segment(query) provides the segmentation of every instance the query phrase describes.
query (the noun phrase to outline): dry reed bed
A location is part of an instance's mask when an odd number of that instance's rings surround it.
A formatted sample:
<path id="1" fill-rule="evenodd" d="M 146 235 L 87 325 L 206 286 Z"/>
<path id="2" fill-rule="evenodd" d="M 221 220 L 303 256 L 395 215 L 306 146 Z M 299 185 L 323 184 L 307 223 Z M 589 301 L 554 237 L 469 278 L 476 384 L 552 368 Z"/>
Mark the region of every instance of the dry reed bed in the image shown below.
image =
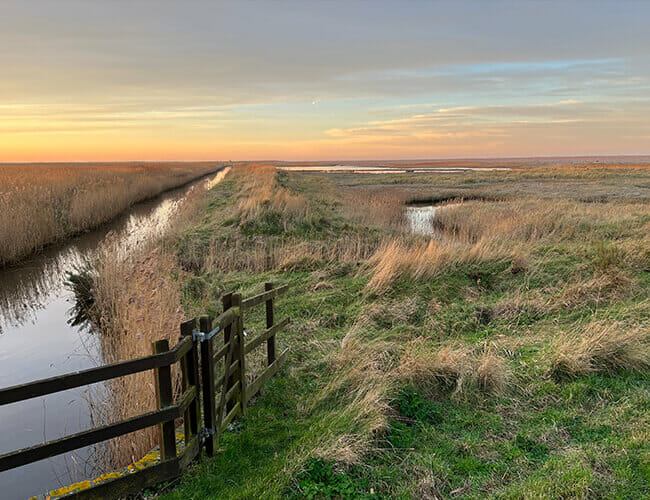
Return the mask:
<path id="1" fill-rule="evenodd" d="M 116 240 L 106 244 L 96 267 L 94 285 L 96 306 L 100 314 L 97 318 L 104 363 L 113 363 L 152 354 L 152 342 L 164 339 L 168 340 L 171 348 L 177 343 L 180 323 L 184 320 L 178 283 L 171 278 L 176 269 L 173 259 L 156 248 L 148 250 L 136 255 L 125 255 Z M 154 410 L 156 398 L 153 373 L 150 371 L 116 379 L 107 384 L 107 390 L 92 400 L 91 410 L 94 421 L 104 423 L 118 421 Z M 108 444 L 109 453 L 104 456 L 108 463 L 101 464 L 104 470 L 118 468 L 135 462 L 158 444 L 158 429 L 153 427 L 111 440 Z M 173 377 L 176 393 L 180 392 L 180 373 L 177 366 L 173 366 Z"/>
<path id="2" fill-rule="evenodd" d="M 185 318 L 181 303 L 180 281 L 183 275 L 173 254 L 165 243 L 165 238 L 184 229 L 196 216 L 205 200 L 205 192 L 202 188 L 190 191 L 173 214 L 165 235 L 154 234 L 134 247 L 124 247 L 120 234 L 109 235 L 102 245 L 92 271 L 93 277 L 94 321 L 101 343 L 104 363 L 113 363 L 151 354 L 153 341 L 167 339 L 171 348 L 178 342 L 180 324 Z M 156 405 L 155 389 L 153 373 L 149 371 L 113 380 L 90 400 L 91 416 L 96 423 L 110 423 L 154 410 Z M 99 465 L 102 470 L 120 468 L 138 460 L 158 444 L 158 428 L 152 427 L 111 440 L 106 444 L 108 452 L 101 455 Z M 179 366 L 174 364 L 172 371 L 175 394 L 180 394 L 181 376 Z M 228 169 L 207 186 L 209 188 L 226 176 Z"/>
<path id="3" fill-rule="evenodd" d="M 111 219 L 133 204 L 190 181 L 215 169 L 215 165 L 140 165 L 136 164 L 102 165 L 83 164 L 77 165 L 57 165 L 0 165 L 0 212 L 4 215 L 0 221 L 0 266 L 18 260 L 43 246 L 76 233 L 85 231 Z"/>
<path id="4" fill-rule="evenodd" d="M 308 216 L 309 212 L 308 202 L 303 196 L 294 194 L 284 187 L 278 184 L 277 171 L 273 166 L 252 164 L 238 170 L 236 180 L 238 187 L 237 211 L 242 221 L 249 220 L 260 215 L 265 211 L 274 210 L 281 213 L 285 221 L 294 218 L 304 218 Z"/>
<path id="5" fill-rule="evenodd" d="M 470 201 L 438 211 L 433 222 L 435 227 L 442 235 L 442 241 L 397 237 L 386 240 L 368 262 L 373 274 L 367 288 L 373 292 L 380 292 L 401 277 L 428 279 L 450 266 L 481 262 L 498 259 L 525 262 L 527 253 L 539 242 L 571 241 L 575 244 L 598 243 L 602 262 L 606 267 L 618 260 L 634 267 L 648 265 L 647 249 L 650 245 L 650 205 L 639 203 L 624 203 L 592 204 L 563 200 L 525 199 L 499 202 Z M 626 236 L 624 241 L 615 245 L 608 245 L 602 242 L 602 228 L 609 228 L 611 238 Z"/>
<path id="6" fill-rule="evenodd" d="M 405 220 L 404 205 L 412 200 L 413 195 L 404 190 L 392 188 L 376 189 L 371 191 L 360 188 L 355 188 L 344 191 L 342 206 L 347 217 L 370 226 L 378 225 L 387 228 L 400 230 L 404 228 Z"/>

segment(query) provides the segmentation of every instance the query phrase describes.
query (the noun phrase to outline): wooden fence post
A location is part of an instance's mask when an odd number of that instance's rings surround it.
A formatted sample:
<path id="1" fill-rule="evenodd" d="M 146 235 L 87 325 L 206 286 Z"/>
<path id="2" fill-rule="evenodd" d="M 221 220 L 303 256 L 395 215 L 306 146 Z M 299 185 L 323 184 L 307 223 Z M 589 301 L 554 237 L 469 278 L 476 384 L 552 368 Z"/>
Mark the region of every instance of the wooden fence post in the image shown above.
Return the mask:
<path id="1" fill-rule="evenodd" d="M 200 427 L 200 412 L 199 399 L 200 391 L 198 358 L 199 356 L 197 343 L 193 342 L 192 348 L 181 360 L 181 366 L 183 378 L 183 392 L 193 386 L 196 388 L 196 398 L 185 412 L 184 418 L 185 438 L 186 445 L 189 441 L 189 437 L 197 434 Z M 195 319 L 180 324 L 181 339 L 192 336 L 192 332 L 196 323 Z"/>
<path id="2" fill-rule="evenodd" d="M 275 361 L 276 357 L 276 339 L 274 334 L 267 341 L 267 366 L 269 366 Z M 273 326 L 274 322 L 273 299 L 271 298 L 266 300 L 266 324 L 267 330 Z M 265 283 L 265 291 L 271 291 L 273 288 L 273 283 Z"/>
<path id="3" fill-rule="evenodd" d="M 204 426 L 209 432 L 206 438 L 205 443 L 206 454 L 210 457 L 214 455 L 215 448 L 216 414 L 214 365 L 213 354 L 213 344 L 212 340 L 201 342 L 201 366 L 203 393 L 203 406 Z M 210 332 L 211 328 L 211 318 L 208 316 L 201 316 L 199 320 L 200 331 L 206 334 Z"/>
<path id="4" fill-rule="evenodd" d="M 155 369 L 156 387 L 157 400 L 159 409 L 169 406 L 173 404 L 173 392 L 170 366 L 164 366 Z M 160 424 L 160 450 L 161 462 L 177 457 L 176 456 L 175 425 L 173 420 Z M 166 339 L 153 342 L 153 349 L 155 354 L 157 354 L 169 351 L 169 343 Z"/>
<path id="5" fill-rule="evenodd" d="M 232 301 L 234 307 L 239 307 L 239 314 L 235 326 L 236 329 L 234 341 L 236 341 L 233 357 L 239 361 L 239 378 L 240 384 L 239 399 L 241 414 L 245 414 L 247 401 L 246 396 L 246 377 L 245 354 L 245 341 L 243 331 L 243 312 L 241 308 L 242 300 L 241 294 L 233 294 Z"/>
<path id="6" fill-rule="evenodd" d="M 233 306 L 233 293 L 228 293 L 222 296 L 223 311 L 225 312 Z M 228 325 L 228 326 L 224 328 L 224 333 L 223 340 L 225 346 L 231 339 L 232 329 L 232 325 Z M 234 374 L 230 374 L 226 383 L 226 388 L 224 393 L 225 395 L 236 382 L 236 378 Z M 235 403 L 231 400 L 226 403 L 226 414 L 228 414 L 233 407 Z M 233 358 L 238 359 L 235 356 L 235 351 L 233 351 Z M 224 374 L 225 372 L 225 365 L 224 367 Z"/>

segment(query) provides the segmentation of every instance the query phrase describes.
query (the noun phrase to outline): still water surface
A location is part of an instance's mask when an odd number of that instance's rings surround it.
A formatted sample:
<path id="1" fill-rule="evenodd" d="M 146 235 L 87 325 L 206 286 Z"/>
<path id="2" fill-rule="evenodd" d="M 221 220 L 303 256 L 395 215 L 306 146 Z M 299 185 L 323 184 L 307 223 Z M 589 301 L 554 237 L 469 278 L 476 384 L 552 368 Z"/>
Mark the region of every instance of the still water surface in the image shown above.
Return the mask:
<path id="1" fill-rule="evenodd" d="M 100 244 L 109 232 L 118 233 L 124 248 L 135 248 L 150 237 L 162 233 L 190 190 L 211 188 L 227 174 L 228 168 L 208 178 L 165 193 L 155 199 L 135 205 L 129 212 L 97 230 L 87 233 L 55 247 L 50 248 L 15 267 L 0 270 L 0 388 L 101 365 L 102 359 L 100 344 L 86 325 L 72 326 L 70 322 L 74 297 L 65 285 L 66 274 L 95 256 Z M 0 407 L 0 455 L 8 452 L 91 428 L 93 424 L 89 412 L 90 397 L 97 394 L 97 386 L 92 394 L 83 387 Z M 97 473 L 92 463 L 90 447 L 0 473 L 0 499 L 24 498 L 92 477 Z"/>
<path id="2" fill-rule="evenodd" d="M 406 215 L 411 232 L 417 234 L 428 236 L 433 236 L 434 234 L 433 221 L 437 207 L 435 206 L 406 206 Z"/>
<path id="3" fill-rule="evenodd" d="M 415 205 L 406 207 L 405 212 L 407 221 L 408 221 L 410 230 L 412 233 L 440 239 L 441 235 L 434 229 L 434 220 L 438 212 L 457 205 L 459 203 L 451 203 L 453 204 L 425 205 L 419 206 Z"/>

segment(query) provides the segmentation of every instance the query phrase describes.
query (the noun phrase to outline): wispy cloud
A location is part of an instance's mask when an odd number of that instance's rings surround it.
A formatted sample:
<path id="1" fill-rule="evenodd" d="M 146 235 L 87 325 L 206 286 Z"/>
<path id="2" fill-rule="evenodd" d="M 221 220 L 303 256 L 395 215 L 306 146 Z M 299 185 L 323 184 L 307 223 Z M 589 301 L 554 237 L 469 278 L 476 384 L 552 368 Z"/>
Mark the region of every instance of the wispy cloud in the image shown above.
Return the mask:
<path id="1" fill-rule="evenodd" d="M 175 152 L 173 157 L 285 157 L 316 158 L 325 155 L 365 157 L 464 154 L 545 154 L 595 151 L 640 152 L 649 131 L 650 71 L 650 33 L 647 29 L 650 4 L 629 2 L 460 2 L 325 2 L 221 3 L 198 0 L 191 6 L 168 0 L 123 3 L 35 0 L 28 2 L 8 0 L 0 5 L 0 160 L 86 158 L 74 155 L 81 141 L 96 149 L 94 158 L 160 158 L 156 148 Z"/>

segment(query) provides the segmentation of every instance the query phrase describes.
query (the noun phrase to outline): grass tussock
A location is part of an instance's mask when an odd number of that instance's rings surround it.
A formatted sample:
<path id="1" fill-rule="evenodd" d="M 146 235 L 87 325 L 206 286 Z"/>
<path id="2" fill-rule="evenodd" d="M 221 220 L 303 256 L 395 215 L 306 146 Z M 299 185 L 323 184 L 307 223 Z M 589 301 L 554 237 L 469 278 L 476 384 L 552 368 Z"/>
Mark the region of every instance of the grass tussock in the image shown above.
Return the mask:
<path id="1" fill-rule="evenodd" d="M 501 394 L 506 390 L 511 374 L 506 362 L 487 346 L 477 349 L 467 345 L 445 345 L 435 350 L 425 339 L 419 338 L 407 344 L 396 371 L 396 377 L 403 382 L 417 388 L 432 398 L 437 398 L 442 395 L 451 394 L 455 396 L 468 395 L 473 391 L 491 395 Z"/>
<path id="2" fill-rule="evenodd" d="M 481 262 L 488 260 L 500 259 L 504 260 L 510 258 L 513 253 L 512 249 L 486 238 L 471 244 L 457 245 L 452 245 L 434 240 L 412 240 L 405 238 L 397 238 L 383 243 L 368 261 L 368 265 L 372 272 L 372 276 L 366 288 L 369 292 L 380 293 L 401 278 L 411 278 L 421 280 L 429 279 L 451 266 Z"/>
<path id="3" fill-rule="evenodd" d="M 560 379 L 596 373 L 609 373 L 621 370 L 641 371 L 650 368 L 650 332 L 647 324 L 632 326 L 628 326 L 618 322 L 595 322 L 574 333 L 566 333 L 556 338 L 551 347 L 549 355 L 550 359 L 550 374 L 555 378 Z"/>
<path id="4" fill-rule="evenodd" d="M 547 307 L 554 309 L 561 308 L 575 308 L 580 306 L 595 305 L 613 300 L 619 300 L 624 298 L 634 291 L 635 279 L 627 273 L 623 271 L 611 271 L 601 274 L 595 274 L 592 278 L 577 282 L 568 283 L 556 294 L 548 300 Z"/>
<path id="5" fill-rule="evenodd" d="M 360 330 L 354 328 L 343 338 L 339 350 L 329 359 L 329 367 L 332 378 L 315 399 L 315 406 L 327 406 L 328 402 L 344 400 L 343 410 L 336 415 L 342 424 L 338 427 L 331 427 L 312 452 L 313 456 L 331 461 L 349 464 L 357 463 L 369 448 L 373 438 L 376 434 L 387 429 L 391 412 L 390 396 L 394 382 L 390 372 L 395 358 L 395 345 L 387 342 L 364 340 Z"/>
<path id="6" fill-rule="evenodd" d="M 302 196 L 294 193 L 279 184 L 277 171 L 274 167 L 267 165 L 248 165 L 240 169 L 236 181 L 238 185 L 238 197 L 237 204 L 238 214 L 242 221 L 248 221 L 270 211 L 277 212 L 282 217 L 285 230 L 290 219 L 307 217 L 309 210 L 308 201 Z"/>
<path id="7" fill-rule="evenodd" d="M 122 164 L 114 165 L 56 165 L 0 165 L 0 212 L 4 214 L 0 222 L 0 266 L 16 261 L 46 245 L 74 234 L 91 229 L 113 218 L 133 204 L 190 181 L 215 169 L 214 164 L 179 165 Z"/>

